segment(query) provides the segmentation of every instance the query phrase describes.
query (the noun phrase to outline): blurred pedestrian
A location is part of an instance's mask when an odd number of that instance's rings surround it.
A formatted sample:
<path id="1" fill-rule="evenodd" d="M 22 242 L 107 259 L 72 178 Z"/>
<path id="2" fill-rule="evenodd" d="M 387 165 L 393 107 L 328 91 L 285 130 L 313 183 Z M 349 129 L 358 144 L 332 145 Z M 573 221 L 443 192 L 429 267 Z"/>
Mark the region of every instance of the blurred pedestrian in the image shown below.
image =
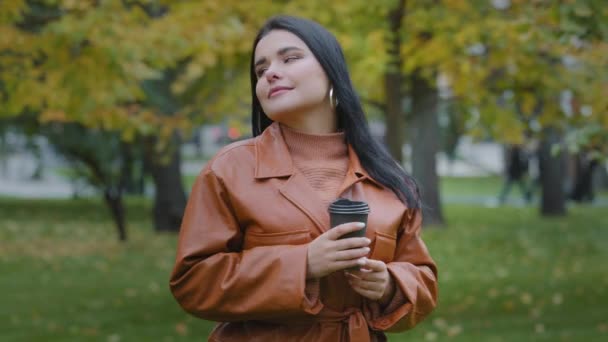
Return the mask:
<path id="1" fill-rule="evenodd" d="M 193 187 L 180 232 L 176 262 L 170 281 L 171 291 L 184 309 L 201 318 L 219 322 L 208 339 L 216 341 L 386 341 L 384 330 L 399 331 L 412 328 L 434 309 L 437 295 L 437 270 L 420 236 L 421 216 L 419 193 L 414 182 L 372 136 L 349 76 L 342 50 L 334 36 L 316 22 L 288 16 L 270 18 L 260 31 L 253 45 L 251 64 L 253 138 L 234 143 L 222 149 L 204 168 Z M 361 229 L 361 223 L 346 223 L 330 229 L 328 204 L 338 197 L 366 200 L 371 210 L 367 222 L 366 237 L 339 239 L 343 234 Z"/>
<path id="2" fill-rule="evenodd" d="M 532 199 L 532 186 L 529 175 L 529 155 L 521 144 L 511 144 L 506 147 L 505 168 L 505 173 L 504 182 L 499 195 L 499 203 L 503 205 L 506 201 L 513 184 L 517 184 L 521 192 L 523 199 L 526 203 L 530 203 Z"/>
<path id="3" fill-rule="evenodd" d="M 576 202 L 591 202 L 595 199 L 595 194 L 593 181 L 594 177 L 594 173 L 599 163 L 598 159 L 592 157 L 591 149 L 582 151 L 576 155 L 576 171 L 574 179 L 574 185 L 569 195 L 570 199 Z"/>

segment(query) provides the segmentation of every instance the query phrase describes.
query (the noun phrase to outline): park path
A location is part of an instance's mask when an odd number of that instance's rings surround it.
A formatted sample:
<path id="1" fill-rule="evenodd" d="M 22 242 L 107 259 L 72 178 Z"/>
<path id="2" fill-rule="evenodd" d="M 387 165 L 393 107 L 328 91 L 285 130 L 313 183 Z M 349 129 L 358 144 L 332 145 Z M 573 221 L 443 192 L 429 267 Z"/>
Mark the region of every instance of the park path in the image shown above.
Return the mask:
<path id="1" fill-rule="evenodd" d="M 3 196 L 28 199 L 67 199 L 73 197 L 75 185 L 59 177 L 53 177 L 38 181 L 8 179 L 0 177 L 0 196 Z M 499 206 L 496 196 L 469 194 L 465 195 L 445 195 L 442 199 L 444 204 L 460 204 L 477 205 L 489 208 L 493 208 Z M 506 205 L 510 206 L 523 207 L 528 205 L 522 200 L 513 195 L 508 200 Z M 608 197 L 597 197 L 595 201 L 585 205 L 595 206 L 608 207 Z M 531 204 L 537 206 L 538 203 Z"/>
<path id="2" fill-rule="evenodd" d="M 34 159 L 23 157 L 9 159 L 9 163 L 0 166 L 0 196 L 36 199 L 65 199 L 74 197 L 74 194 L 87 195 L 86 185 L 72 182 L 54 172 L 47 170 L 41 180 L 32 180 L 30 176 L 34 167 Z M 496 196 L 473 194 L 464 194 L 460 195 L 448 194 L 442 197 L 443 203 L 450 204 L 463 204 L 478 205 L 490 208 L 499 206 Z M 438 167 L 440 175 L 473 176 L 478 176 L 482 170 L 472 168 L 468 163 L 447 163 L 440 158 Z M 195 175 L 201 170 L 204 163 L 197 161 L 186 161 L 182 165 L 182 174 L 187 175 Z M 505 205 L 521 207 L 528 205 L 516 195 L 518 191 L 514 192 Z M 608 197 L 597 197 L 593 203 L 583 205 L 599 206 L 604 207 L 608 206 Z M 48 164 L 50 168 L 64 166 L 61 162 L 51 160 Z M 491 150 L 483 154 L 490 155 Z M 498 164 L 491 167 L 498 168 Z M 535 207 L 539 203 L 533 203 Z"/>

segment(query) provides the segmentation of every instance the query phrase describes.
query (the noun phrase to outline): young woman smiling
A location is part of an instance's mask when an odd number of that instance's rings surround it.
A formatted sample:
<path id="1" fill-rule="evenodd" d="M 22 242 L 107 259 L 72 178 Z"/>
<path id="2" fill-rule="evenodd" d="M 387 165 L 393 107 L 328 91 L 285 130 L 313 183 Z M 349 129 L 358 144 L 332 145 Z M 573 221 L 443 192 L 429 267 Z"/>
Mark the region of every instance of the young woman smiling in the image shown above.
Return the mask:
<path id="1" fill-rule="evenodd" d="M 412 328 L 434 309 L 437 297 L 437 269 L 420 235 L 422 217 L 416 184 L 371 135 L 360 103 L 351 82 L 341 48 L 334 36 L 317 23 L 301 18 L 277 15 L 266 22 L 254 41 L 251 65 L 253 138 L 226 146 L 203 169 L 193 187 L 181 228 L 176 261 L 170 282 L 172 293 L 185 310 L 201 318 L 220 322 L 210 336 L 209 341 L 385 341 L 384 331 L 396 332 Z M 328 204 L 340 197 L 366 201 L 370 209 L 365 237 L 338 239 L 344 234 L 361 229 L 361 223 L 347 223 L 330 229 Z"/>

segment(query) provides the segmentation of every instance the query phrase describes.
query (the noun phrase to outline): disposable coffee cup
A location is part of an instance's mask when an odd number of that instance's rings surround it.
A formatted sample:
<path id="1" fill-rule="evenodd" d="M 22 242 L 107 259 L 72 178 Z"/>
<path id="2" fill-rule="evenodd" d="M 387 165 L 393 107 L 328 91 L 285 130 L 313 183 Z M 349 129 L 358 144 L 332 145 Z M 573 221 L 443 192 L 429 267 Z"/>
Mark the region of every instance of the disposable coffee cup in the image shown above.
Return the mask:
<path id="1" fill-rule="evenodd" d="M 339 239 L 343 239 L 355 237 L 365 237 L 366 233 L 367 221 L 368 215 L 370 211 L 368 204 L 361 201 L 353 201 L 341 198 L 331 203 L 328 209 L 330 216 L 330 224 L 332 228 L 345 223 L 357 222 L 361 222 L 365 224 L 365 226 L 359 230 L 342 235 Z M 361 269 L 358 267 L 352 267 L 347 270 L 356 270 Z"/>
<path id="2" fill-rule="evenodd" d="M 361 222 L 367 225 L 367 220 L 370 210 L 368 205 L 366 202 L 358 201 L 353 201 L 341 198 L 331 203 L 328 209 L 330 216 L 330 224 L 332 228 L 345 223 L 357 222 Z M 340 239 L 355 237 L 365 237 L 366 231 L 366 227 L 361 228 L 363 229 L 342 235 Z"/>

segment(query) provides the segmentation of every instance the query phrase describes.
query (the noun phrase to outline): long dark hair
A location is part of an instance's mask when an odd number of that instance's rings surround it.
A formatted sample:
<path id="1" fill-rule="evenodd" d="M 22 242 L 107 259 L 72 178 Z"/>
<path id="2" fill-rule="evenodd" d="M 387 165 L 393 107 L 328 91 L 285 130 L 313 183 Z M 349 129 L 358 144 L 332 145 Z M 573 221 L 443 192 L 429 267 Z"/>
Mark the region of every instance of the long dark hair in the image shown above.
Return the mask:
<path id="1" fill-rule="evenodd" d="M 253 44 L 250 69 L 252 96 L 252 124 L 253 136 L 258 136 L 273 122 L 264 112 L 258 100 L 255 92 L 257 77 L 254 66 L 254 59 L 255 49 L 259 41 L 272 30 L 286 30 L 299 37 L 308 47 L 314 55 L 324 70 L 334 90 L 334 94 L 339 102 L 336 111 L 338 119 L 338 128 L 344 130 L 347 143 L 351 145 L 359 158 L 362 166 L 374 179 L 393 191 L 404 204 L 411 208 L 420 208 L 420 196 L 415 180 L 405 172 L 391 156 L 383 145 L 376 141 L 372 136 L 359 99 L 351 82 L 343 52 L 337 40 L 332 34 L 319 24 L 313 21 L 297 17 L 281 15 L 270 18 L 260 30 Z"/>

